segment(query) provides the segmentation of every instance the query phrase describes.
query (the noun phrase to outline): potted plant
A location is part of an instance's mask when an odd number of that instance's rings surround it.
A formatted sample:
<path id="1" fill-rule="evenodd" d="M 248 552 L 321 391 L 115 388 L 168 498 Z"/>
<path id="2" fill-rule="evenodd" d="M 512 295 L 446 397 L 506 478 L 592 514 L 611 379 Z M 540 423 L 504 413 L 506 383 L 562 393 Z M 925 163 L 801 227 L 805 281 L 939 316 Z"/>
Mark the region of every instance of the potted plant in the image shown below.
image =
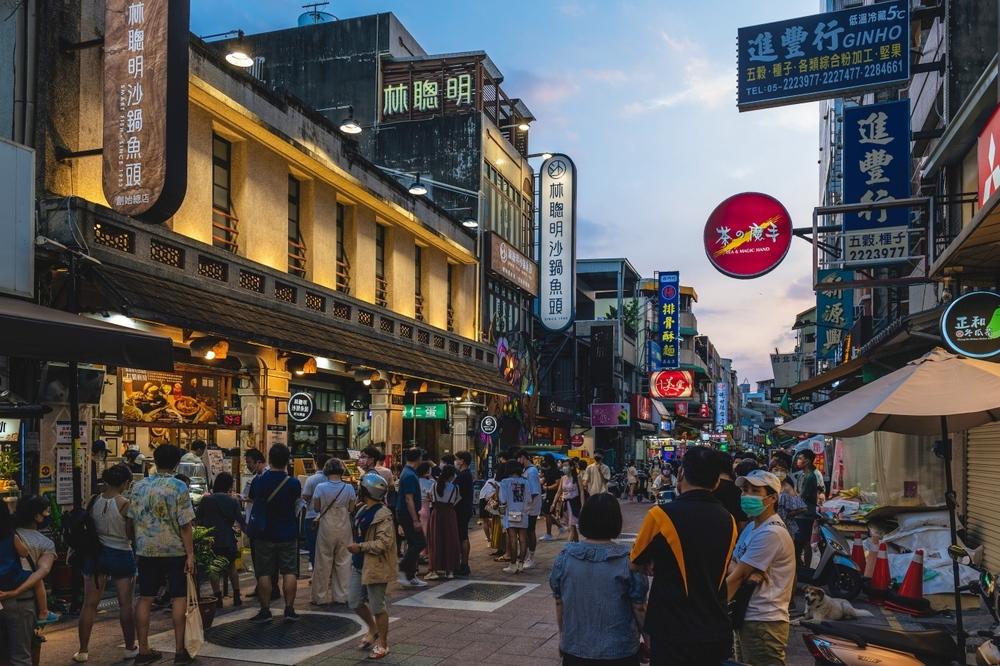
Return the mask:
<path id="1" fill-rule="evenodd" d="M 218 580 L 225 572 L 228 566 L 228 560 L 215 554 L 213 549 L 214 543 L 213 528 L 199 526 L 195 526 L 193 532 L 193 538 L 196 566 L 196 580 L 198 588 L 199 608 L 202 617 L 203 627 L 206 629 L 210 628 L 214 620 L 217 599 L 211 595 L 203 596 L 201 592 L 201 585 L 206 580 Z"/>
<path id="2" fill-rule="evenodd" d="M 0 447 L 0 495 L 6 494 L 12 491 L 16 492 L 17 487 L 15 478 L 20 469 L 20 462 L 14 451 L 8 448 L 4 448 Z"/>

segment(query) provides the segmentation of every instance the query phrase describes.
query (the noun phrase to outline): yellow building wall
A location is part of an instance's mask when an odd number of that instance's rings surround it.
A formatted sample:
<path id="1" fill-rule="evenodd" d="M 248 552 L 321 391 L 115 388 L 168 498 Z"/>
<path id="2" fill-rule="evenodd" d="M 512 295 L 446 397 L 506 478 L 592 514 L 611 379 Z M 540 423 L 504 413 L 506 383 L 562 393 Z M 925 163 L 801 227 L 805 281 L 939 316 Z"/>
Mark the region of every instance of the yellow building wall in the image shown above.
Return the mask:
<path id="1" fill-rule="evenodd" d="M 412 235 L 401 229 L 393 229 L 390 235 L 389 253 L 387 257 L 391 296 L 390 305 L 395 312 L 408 317 L 415 317 L 415 271 L 414 267 L 415 243 Z"/>
<path id="2" fill-rule="evenodd" d="M 336 289 L 336 208 L 337 202 L 335 189 L 317 182 L 313 189 L 314 194 L 312 203 L 311 230 L 308 241 L 310 257 L 310 278 L 318 284 L 330 289 Z"/>
<path id="3" fill-rule="evenodd" d="M 248 171 L 252 176 L 244 176 L 241 200 L 241 207 L 236 209 L 240 220 L 240 254 L 250 259 L 278 270 L 287 271 L 288 261 L 287 224 L 288 168 L 286 163 L 277 155 L 254 142 L 247 142 L 247 154 L 243 170 L 245 175 Z"/>
<path id="4" fill-rule="evenodd" d="M 175 232 L 208 244 L 212 244 L 212 190 L 213 186 L 212 167 L 213 125 L 211 117 L 206 113 L 195 107 L 191 106 L 189 110 L 189 133 L 187 166 L 188 170 L 188 178 L 185 196 L 181 205 L 177 212 L 168 223 Z"/>
<path id="5" fill-rule="evenodd" d="M 425 249 L 422 258 L 425 273 L 426 287 L 424 294 L 424 306 L 426 321 L 432 326 L 442 329 L 447 329 L 447 259 L 440 253 Z"/>
<path id="6" fill-rule="evenodd" d="M 358 206 L 354 206 L 354 252 L 351 258 L 351 296 L 370 303 L 375 303 L 375 216 L 372 210 Z"/>

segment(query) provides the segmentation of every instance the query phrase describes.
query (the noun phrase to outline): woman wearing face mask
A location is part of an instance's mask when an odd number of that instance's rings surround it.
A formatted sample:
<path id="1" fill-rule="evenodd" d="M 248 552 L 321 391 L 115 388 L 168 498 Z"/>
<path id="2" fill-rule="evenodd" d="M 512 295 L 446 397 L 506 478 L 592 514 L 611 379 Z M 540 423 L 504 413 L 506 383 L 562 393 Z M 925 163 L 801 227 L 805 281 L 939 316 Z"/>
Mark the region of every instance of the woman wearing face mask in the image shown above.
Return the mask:
<path id="1" fill-rule="evenodd" d="M 774 474 L 758 469 L 736 479 L 736 484 L 742 492 L 740 507 L 750 520 L 740 535 L 734 549 L 727 581 L 728 595 L 742 612 L 734 613 L 736 657 L 738 661 L 753 664 L 784 664 L 789 632 L 789 605 L 794 591 L 796 567 L 794 544 L 784 523 L 776 511 L 782 483 Z"/>
<path id="2" fill-rule="evenodd" d="M 579 542 L 578 529 L 578 520 L 581 509 L 581 493 L 577 466 L 570 460 L 562 463 L 562 475 L 552 504 L 561 508 L 561 513 L 567 520 L 570 532 L 570 542 Z"/>

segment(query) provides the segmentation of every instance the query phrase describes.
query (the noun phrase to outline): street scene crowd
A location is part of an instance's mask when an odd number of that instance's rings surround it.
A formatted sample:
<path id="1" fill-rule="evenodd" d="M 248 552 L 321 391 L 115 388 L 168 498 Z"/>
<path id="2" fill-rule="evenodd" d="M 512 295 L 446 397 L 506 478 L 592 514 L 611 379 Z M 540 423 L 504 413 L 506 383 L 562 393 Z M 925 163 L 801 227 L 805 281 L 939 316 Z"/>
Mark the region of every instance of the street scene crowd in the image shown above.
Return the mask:
<path id="1" fill-rule="evenodd" d="M 276 444 L 265 457 L 253 450 L 245 459 L 253 480 L 238 494 L 228 471 L 218 474 L 195 512 L 184 476 L 175 473 L 183 456 L 196 459 L 204 450 L 200 441 L 188 452 L 169 444 L 156 448 L 152 473 L 135 482 L 126 463 L 106 468 L 100 493 L 92 497 L 72 528 L 73 557 L 85 580 L 84 600 L 78 619 L 79 647 L 72 660 L 87 663 L 98 604 L 110 584 L 117 595 L 125 659 L 139 665 L 159 662 L 165 656 L 149 646 L 150 616 L 155 606 L 170 609 L 175 644 L 174 664 L 193 663 L 186 636 L 196 563 L 193 530 L 207 528 L 214 535 L 213 604 L 223 607 L 222 583 L 228 579 L 233 607 L 244 603 L 236 568 L 238 531 L 250 538 L 257 610 L 250 623 L 295 622 L 301 524 L 311 573 L 310 606 L 347 605 L 367 628 L 358 646 L 373 661 L 391 654 L 388 585 L 417 590 L 434 581 L 470 576 L 470 530 L 480 526 L 499 574 L 514 576 L 536 567 L 536 544 L 566 538 L 548 573 L 563 664 L 716 664 L 733 658 L 748 665 L 784 664 L 797 568 L 809 565 L 813 524 L 823 488 L 809 449 L 792 457 L 779 451 L 768 461 L 737 458 L 711 447 L 691 447 L 680 460 L 627 465 L 615 474 L 597 453 L 592 460 L 533 456 L 523 450 L 501 452 L 492 475 L 473 474 L 471 454 L 463 451 L 434 462 L 418 447 L 405 450 L 401 470 L 385 468 L 383 452 L 372 446 L 360 451 L 357 483 L 348 482 L 343 461 L 321 456 L 304 484 L 289 473 L 289 449 Z M 53 541 L 44 534 L 51 510 L 45 498 L 22 497 L 13 516 L 0 510 L 0 630 L 11 666 L 37 663 L 40 628 L 60 619 L 47 608 L 44 581 L 55 558 Z M 622 538 L 622 504 L 652 503 L 634 540 Z M 273 616 L 272 601 L 280 597 L 281 618 Z"/>

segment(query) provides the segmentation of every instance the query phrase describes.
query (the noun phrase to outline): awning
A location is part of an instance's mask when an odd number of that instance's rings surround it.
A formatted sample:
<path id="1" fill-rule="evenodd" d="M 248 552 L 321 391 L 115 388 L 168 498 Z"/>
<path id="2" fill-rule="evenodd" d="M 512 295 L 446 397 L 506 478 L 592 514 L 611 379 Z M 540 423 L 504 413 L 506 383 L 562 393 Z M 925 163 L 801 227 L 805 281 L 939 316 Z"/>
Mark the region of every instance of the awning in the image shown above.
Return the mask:
<path id="1" fill-rule="evenodd" d="M 68 362 L 74 361 L 152 370 L 173 371 L 173 344 L 170 338 L 107 323 L 16 299 L 0 297 L 0 352 L 13 357 Z"/>
<path id="2" fill-rule="evenodd" d="M 123 300 L 130 316 L 243 341 L 276 347 L 281 350 L 334 358 L 348 363 L 366 365 L 411 377 L 503 395 L 514 391 L 503 379 L 498 370 L 469 363 L 398 341 L 385 340 L 374 334 L 365 334 L 300 313 L 292 314 L 283 312 L 278 305 L 259 305 L 232 297 L 209 293 L 190 286 L 105 265 L 100 272 L 113 287 L 113 292 Z"/>
<path id="3" fill-rule="evenodd" d="M 795 385 L 789 389 L 789 393 L 792 398 L 810 394 L 837 381 L 841 381 L 856 374 L 861 372 L 865 363 L 864 357 L 858 357 L 836 367 Z"/>
<path id="4" fill-rule="evenodd" d="M 963 227 L 957 236 L 938 257 L 931 267 L 930 274 L 932 278 L 944 277 L 946 268 L 961 268 L 962 281 L 982 282 L 992 285 L 996 277 L 996 261 L 998 245 L 1000 245 L 1000 193 L 993 195 L 981 209 L 977 211 L 971 222 Z"/>
<path id="5" fill-rule="evenodd" d="M 653 407 L 660 416 L 661 421 L 668 421 L 670 417 L 669 413 L 665 405 L 664 405 L 658 400 L 652 400 Z"/>

